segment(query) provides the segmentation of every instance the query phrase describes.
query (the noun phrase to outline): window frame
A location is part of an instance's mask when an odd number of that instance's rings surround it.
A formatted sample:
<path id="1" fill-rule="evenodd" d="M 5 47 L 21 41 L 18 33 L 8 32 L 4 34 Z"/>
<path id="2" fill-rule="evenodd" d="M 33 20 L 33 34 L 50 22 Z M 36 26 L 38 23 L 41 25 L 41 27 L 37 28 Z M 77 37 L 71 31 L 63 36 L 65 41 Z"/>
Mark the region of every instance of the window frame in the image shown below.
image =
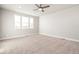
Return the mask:
<path id="1" fill-rule="evenodd" d="M 20 25 L 19 23 L 20 27 L 18 28 L 18 26 L 16 26 L 16 24 L 15 24 L 15 30 L 16 29 L 34 29 L 34 18 L 33 17 L 21 15 L 15 14 L 14 17 L 15 23 L 16 23 L 16 22 L 15 17 L 18 16 L 20 17 Z M 23 24 L 22 21 L 23 23 L 22 19 L 23 21 L 22 17 L 28 17 L 28 28 L 27 26 L 23 26 Z M 33 19 L 33 23 L 31 28 L 30 22 L 32 17 Z M 26 25 L 27 25 L 27 24 L 26 23 Z M 24 27 L 25 28 L 23 28 L 23 27 Z"/>

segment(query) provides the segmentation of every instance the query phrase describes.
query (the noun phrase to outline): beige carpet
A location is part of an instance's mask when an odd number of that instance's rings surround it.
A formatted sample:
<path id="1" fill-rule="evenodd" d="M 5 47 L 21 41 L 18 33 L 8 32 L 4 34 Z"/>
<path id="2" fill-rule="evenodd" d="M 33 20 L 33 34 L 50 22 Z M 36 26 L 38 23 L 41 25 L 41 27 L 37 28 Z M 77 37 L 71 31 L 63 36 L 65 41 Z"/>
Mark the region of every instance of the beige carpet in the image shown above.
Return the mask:
<path id="1" fill-rule="evenodd" d="M 34 54 L 32 53 L 37 54 L 41 53 L 44 54 L 49 54 L 47 53 L 51 54 L 62 53 L 60 54 L 64 53 L 68 54 L 67 53 L 69 54 L 70 53 L 79 53 L 79 42 L 75 42 L 62 39 L 51 37 L 46 36 L 42 35 L 32 35 L 28 37 L 15 38 L 15 39 L 1 40 L 0 43 L 0 53 L 12 53 L 10 54 L 15 53 L 19 53 L 17 54 L 25 53 L 29 53 L 30 55 L 30 53 Z"/>

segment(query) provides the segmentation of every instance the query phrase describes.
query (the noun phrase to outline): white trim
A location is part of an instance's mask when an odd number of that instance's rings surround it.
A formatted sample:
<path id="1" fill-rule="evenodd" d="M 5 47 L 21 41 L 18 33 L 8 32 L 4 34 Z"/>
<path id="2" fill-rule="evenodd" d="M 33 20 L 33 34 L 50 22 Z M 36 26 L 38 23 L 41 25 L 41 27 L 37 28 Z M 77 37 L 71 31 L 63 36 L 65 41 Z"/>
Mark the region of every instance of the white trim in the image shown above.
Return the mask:
<path id="1" fill-rule="evenodd" d="M 47 34 L 45 33 L 40 33 L 40 34 L 52 37 L 61 38 L 63 39 L 72 41 L 79 42 L 79 40 L 77 39 L 69 38 L 60 36 Z"/>
<path id="2" fill-rule="evenodd" d="M 12 36 L 1 37 L 0 40 L 12 39 L 13 38 L 26 37 L 24 36 L 28 37 L 28 36 L 36 34 L 37 33 L 32 33 L 34 34 L 25 34 Z"/>

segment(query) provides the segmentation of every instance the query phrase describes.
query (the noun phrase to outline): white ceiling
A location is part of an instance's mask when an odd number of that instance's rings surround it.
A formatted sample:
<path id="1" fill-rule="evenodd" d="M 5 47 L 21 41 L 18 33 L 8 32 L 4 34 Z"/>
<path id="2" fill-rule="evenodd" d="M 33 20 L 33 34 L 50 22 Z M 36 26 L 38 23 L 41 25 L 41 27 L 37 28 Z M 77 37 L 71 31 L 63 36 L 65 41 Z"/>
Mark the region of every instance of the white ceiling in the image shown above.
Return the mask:
<path id="1" fill-rule="evenodd" d="M 1 7 L 6 9 L 13 10 L 14 11 L 23 13 L 35 16 L 38 16 L 49 13 L 53 13 L 64 9 L 70 8 L 78 5 L 75 4 L 50 4 L 49 3 L 50 7 L 44 10 L 46 11 L 43 13 L 41 13 L 40 11 L 36 10 L 36 11 L 33 10 L 38 8 L 33 4 L 2 4 L 1 6 L 0 4 Z"/>

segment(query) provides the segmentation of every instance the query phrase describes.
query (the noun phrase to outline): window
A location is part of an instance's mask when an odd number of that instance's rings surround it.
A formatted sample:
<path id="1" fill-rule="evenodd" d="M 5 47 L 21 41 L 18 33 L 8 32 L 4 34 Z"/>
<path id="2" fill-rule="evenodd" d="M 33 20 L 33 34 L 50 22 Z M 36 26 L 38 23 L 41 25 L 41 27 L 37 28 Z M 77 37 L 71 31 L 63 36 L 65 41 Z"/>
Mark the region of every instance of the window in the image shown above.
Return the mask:
<path id="1" fill-rule="evenodd" d="M 22 28 L 25 29 L 27 28 L 28 30 L 29 26 L 29 18 L 27 17 L 22 16 Z"/>
<path id="2" fill-rule="evenodd" d="M 21 17 L 19 15 L 15 15 L 15 28 L 21 29 L 19 28 L 21 28 L 20 19 Z"/>
<path id="3" fill-rule="evenodd" d="M 34 27 L 34 23 L 33 25 L 34 21 L 33 17 L 28 17 L 17 15 L 15 15 L 15 28 L 18 29 L 33 29 Z"/>
<path id="4" fill-rule="evenodd" d="M 34 18 L 30 17 L 30 28 L 33 28 L 33 19 Z"/>

